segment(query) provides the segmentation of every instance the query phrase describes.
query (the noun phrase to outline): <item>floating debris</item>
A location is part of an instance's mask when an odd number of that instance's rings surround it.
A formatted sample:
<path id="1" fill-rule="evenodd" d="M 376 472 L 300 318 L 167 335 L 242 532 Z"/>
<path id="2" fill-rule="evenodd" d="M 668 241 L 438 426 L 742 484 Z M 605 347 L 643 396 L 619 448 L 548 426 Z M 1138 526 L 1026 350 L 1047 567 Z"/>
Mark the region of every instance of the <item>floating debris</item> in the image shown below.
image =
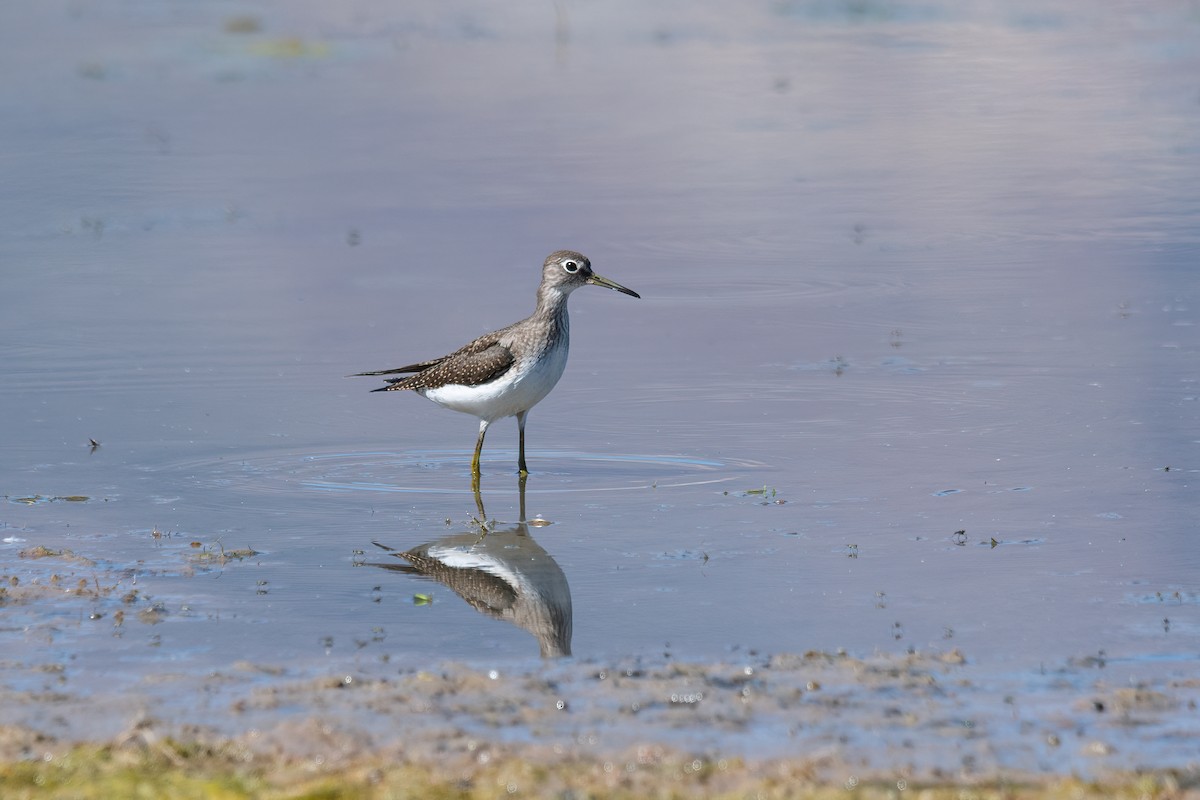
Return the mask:
<path id="1" fill-rule="evenodd" d="M 54 496 L 33 495 L 23 497 L 9 498 L 11 502 L 27 505 L 35 505 L 53 502 L 86 502 L 90 500 L 90 496 L 82 495 Z"/>

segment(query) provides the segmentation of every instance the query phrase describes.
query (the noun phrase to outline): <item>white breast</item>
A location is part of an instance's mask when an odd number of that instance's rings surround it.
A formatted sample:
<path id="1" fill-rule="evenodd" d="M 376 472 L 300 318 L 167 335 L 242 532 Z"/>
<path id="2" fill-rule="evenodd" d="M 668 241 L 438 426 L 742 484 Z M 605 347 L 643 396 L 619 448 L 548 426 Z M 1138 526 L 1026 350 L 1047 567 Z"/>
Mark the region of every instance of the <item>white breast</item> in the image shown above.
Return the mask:
<path id="1" fill-rule="evenodd" d="M 528 410 L 538 403 L 554 388 L 564 371 L 568 353 L 568 344 L 564 341 L 543 356 L 542 360 L 526 359 L 520 360 L 503 376 L 488 383 L 476 386 L 450 385 L 420 391 L 424 396 L 444 407 L 492 422 Z"/>

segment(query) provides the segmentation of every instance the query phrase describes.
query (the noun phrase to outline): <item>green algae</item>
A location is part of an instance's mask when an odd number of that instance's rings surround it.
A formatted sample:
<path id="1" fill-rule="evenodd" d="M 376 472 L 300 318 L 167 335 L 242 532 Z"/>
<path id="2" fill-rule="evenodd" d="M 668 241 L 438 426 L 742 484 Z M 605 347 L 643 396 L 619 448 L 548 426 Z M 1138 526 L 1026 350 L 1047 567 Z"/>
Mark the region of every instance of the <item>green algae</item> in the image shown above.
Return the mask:
<path id="1" fill-rule="evenodd" d="M 1007 800 L 1047 798 L 1181 800 L 1200 797 L 1200 786 L 1173 773 L 1121 774 L 1096 783 L 1065 777 L 1014 781 L 924 783 L 878 779 L 849 779 L 837 785 L 811 776 L 811 765 L 801 761 L 748 762 L 739 759 L 710 761 L 652 748 L 654 755 L 623 763 L 574 757 L 548 758 L 535 748 L 484 761 L 446 763 L 435 759 L 406 760 L 371 752 L 329 768 L 312 759 L 258 755 L 231 741 L 214 745 L 168 740 L 124 744 L 79 744 L 58 755 L 32 753 L 30 758 L 0 763 L 0 795 L 15 800 L 62 798 L 163 797 L 232 800 L 242 798 L 336 800 L 355 798 L 402 800 L 413 799 L 521 797 L 624 798 L 755 797 L 805 800 L 919 798 L 923 800 Z"/>

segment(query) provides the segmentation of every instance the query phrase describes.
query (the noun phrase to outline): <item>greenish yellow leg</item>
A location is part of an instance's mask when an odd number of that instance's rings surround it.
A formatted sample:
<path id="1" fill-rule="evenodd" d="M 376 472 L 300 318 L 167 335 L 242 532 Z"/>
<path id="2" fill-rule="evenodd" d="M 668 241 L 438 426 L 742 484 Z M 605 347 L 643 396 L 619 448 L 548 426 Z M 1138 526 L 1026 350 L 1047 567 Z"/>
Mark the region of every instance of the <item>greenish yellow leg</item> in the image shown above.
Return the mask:
<path id="1" fill-rule="evenodd" d="M 486 534 L 487 517 L 483 502 L 478 480 L 473 479 L 473 485 L 472 485 L 474 497 L 476 503 L 478 515 L 477 519 L 480 520 L 481 527 L 483 527 Z"/>
<path id="2" fill-rule="evenodd" d="M 480 463 L 481 453 L 487 428 L 489 424 L 487 421 L 481 419 L 478 437 L 471 464 L 472 482 L 473 487 L 478 491 L 481 476 Z"/>

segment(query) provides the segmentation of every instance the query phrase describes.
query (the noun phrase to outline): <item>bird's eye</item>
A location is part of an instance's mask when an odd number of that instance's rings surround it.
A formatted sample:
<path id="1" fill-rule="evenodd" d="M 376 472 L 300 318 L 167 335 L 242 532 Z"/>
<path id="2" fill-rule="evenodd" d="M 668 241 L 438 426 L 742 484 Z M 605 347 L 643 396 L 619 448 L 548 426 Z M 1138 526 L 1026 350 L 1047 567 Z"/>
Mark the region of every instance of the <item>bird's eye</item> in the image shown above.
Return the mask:
<path id="1" fill-rule="evenodd" d="M 576 273 L 579 269 L 579 265 L 576 261 L 572 260 L 566 260 L 562 265 L 565 271 L 572 274 Z"/>

